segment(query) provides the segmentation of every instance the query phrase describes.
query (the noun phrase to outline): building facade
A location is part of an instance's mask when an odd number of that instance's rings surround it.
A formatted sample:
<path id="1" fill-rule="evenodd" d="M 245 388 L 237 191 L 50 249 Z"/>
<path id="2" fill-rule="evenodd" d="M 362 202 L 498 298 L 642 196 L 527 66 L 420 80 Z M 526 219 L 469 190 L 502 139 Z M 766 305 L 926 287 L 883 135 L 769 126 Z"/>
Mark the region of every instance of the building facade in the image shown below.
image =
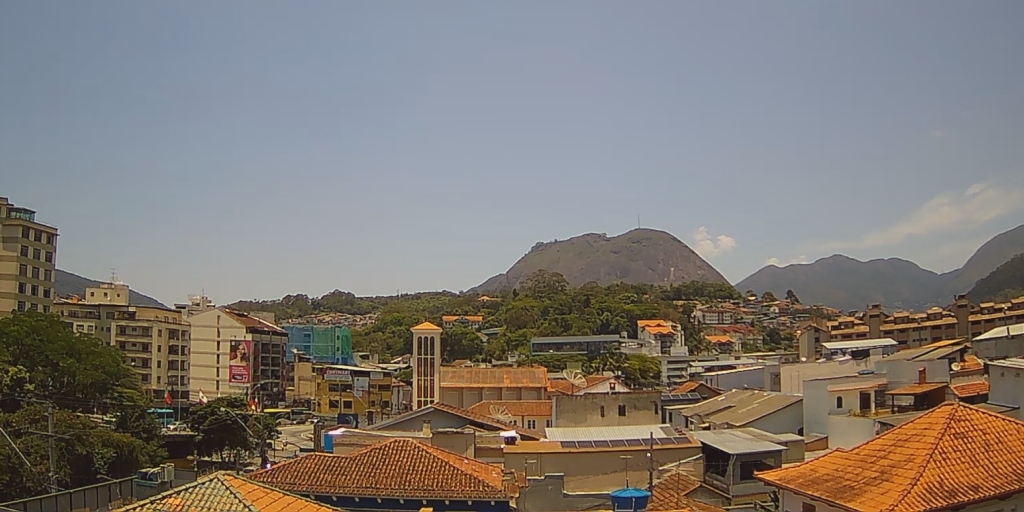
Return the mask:
<path id="1" fill-rule="evenodd" d="M 247 314 L 222 308 L 216 308 L 194 314 L 189 319 L 192 331 L 192 343 L 190 357 L 190 392 L 197 397 L 200 390 L 208 397 L 246 394 L 262 406 L 275 406 L 283 401 L 286 384 L 285 350 L 288 340 L 287 332 L 275 325 Z"/>
<path id="2" fill-rule="evenodd" d="M 337 416 L 341 423 L 355 426 L 370 425 L 390 416 L 392 409 L 392 389 L 393 381 L 391 373 L 381 369 L 369 368 L 348 365 L 316 364 L 309 362 L 295 362 L 293 375 L 296 399 L 308 400 L 310 409 L 319 414 Z"/>
<path id="3" fill-rule="evenodd" d="M 129 287 L 122 283 L 113 282 L 86 289 L 84 298 L 66 300 L 58 299 L 52 308 L 74 332 L 92 335 L 121 350 L 128 365 L 135 371 L 143 387 L 155 402 L 163 402 L 166 393 L 171 395 L 173 407 L 187 405 L 190 397 L 189 388 L 190 325 L 184 321 L 179 311 L 165 308 L 131 305 L 129 301 Z"/>
<path id="4" fill-rule="evenodd" d="M 37 311 L 49 314 L 53 305 L 54 293 L 56 251 L 58 228 L 35 221 L 36 212 L 27 208 L 15 206 L 5 197 L 0 197 L 0 316 L 8 316 L 14 311 Z"/>
<path id="5" fill-rule="evenodd" d="M 413 372 L 413 410 L 428 406 L 439 400 L 441 396 L 441 337 L 442 329 L 429 322 L 424 322 L 411 329 L 413 337 L 413 352 L 411 361 Z"/>
<path id="6" fill-rule="evenodd" d="M 350 329 L 343 325 L 283 325 L 288 334 L 288 341 L 286 357 L 287 361 L 294 361 L 294 353 L 302 353 L 315 363 L 354 365 L 352 354 L 352 339 Z"/>

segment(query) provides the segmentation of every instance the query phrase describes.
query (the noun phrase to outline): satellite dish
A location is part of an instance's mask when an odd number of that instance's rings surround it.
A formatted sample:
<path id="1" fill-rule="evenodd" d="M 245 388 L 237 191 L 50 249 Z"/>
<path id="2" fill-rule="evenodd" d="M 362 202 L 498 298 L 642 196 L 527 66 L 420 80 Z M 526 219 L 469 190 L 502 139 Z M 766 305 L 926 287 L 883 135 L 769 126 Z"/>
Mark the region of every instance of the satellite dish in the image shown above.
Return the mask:
<path id="1" fill-rule="evenodd" d="M 581 389 L 587 387 L 587 382 L 585 376 L 579 370 L 571 369 L 567 369 L 562 371 L 562 376 L 567 380 L 574 386 Z"/>
<path id="2" fill-rule="evenodd" d="M 505 406 L 501 405 L 491 405 L 489 409 L 490 416 L 504 423 L 509 424 L 515 419 L 510 413 Z"/>
<path id="3" fill-rule="evenodd" d="M 951 364 L 951 368 L 954 372 L 957 371 L 961 371 L 959 370 L 963 367 L 962 366 L 959 362 L 954 362 Z"/>

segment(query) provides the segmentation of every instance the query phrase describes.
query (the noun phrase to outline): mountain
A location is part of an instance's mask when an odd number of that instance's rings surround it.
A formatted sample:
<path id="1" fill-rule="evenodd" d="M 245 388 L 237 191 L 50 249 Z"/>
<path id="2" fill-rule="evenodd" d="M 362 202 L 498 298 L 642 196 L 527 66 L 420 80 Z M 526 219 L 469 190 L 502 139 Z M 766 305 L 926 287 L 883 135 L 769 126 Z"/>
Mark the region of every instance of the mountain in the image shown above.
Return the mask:
<path id="1" fill-rule="evenodd" d="M 970 291 L 969 296 L 978 302 L 999 300 L 1000 301 L 1006 300 L 1024 295 L 1024 253 L 1015 256 L 1009 261 L 1001 265 L 987 276 L 978 281 Z"/>
<path id="2" fill-rule="evenodd" d="M 694 280 L 708 282 L 728 284 L 726 279 L 687 245 L 668 232 L 638 228 L 614 237 L 593 233 L 581 235 L 560 241 L 538 243 L 506 272 L 495 276 L 469 291 L 479 293 L 515 288 L 523 278 L 538 270 L 542 269 L 562 274 L 571 286 L 579 286 L 592 281 L 605 285 L 617 282 L 659 284 L 680 283 Z"/>
<path id="3" fill-rule="evenodd" d="M 981 279 L 1018 254 L 1024 253 L 1024 224 L 994 237 L 979 248 L 961 268 L 942 274 L 924 269 L 909 261 L 896 258 L 861 261 L 841 255 L 835 255 L 807 264 L 797 264 L 784 267 L 766 266 L 734 285 L 740 291 L 753 290 L 759 293 L 770 291 L 777 296 L 782 296 L 791 288 L 804 304 L 823 304 L 842 309 L 859 309 L 876 302 L 891 308 L 918 309 L 932 305 L 949 303 L 954 295 L 967 292 Z"/>
<path id="4" fill-rule="evenodd" d="M 100 282 L 68 272 L 57 268 L 55 278 L 54 289 L 57 296 L 76 295 L 80 297 L 84 297 L 86 287 L 99 286 Z M 130 305 L 150 306 L 166 308 L 167 306 L 155 299 L 132 290 L 129 290 L 129 301 Z"/>
<path id="5" fill-rule="evenodd" d="M 784 267 L 768 265 L 735 285 L 741 293 L 751 289 L 760 294 L 768 290 L 778 297 L 784 297 L 788 289 L 792 289 L 804 304 L 822 304 L 845 310 L 864 308 L 867 304 L 879 303 L 892 307 L 917 308 L 927 303 L 922 301 L 921 297 L 934 297 L 941 293 L 942 283 L 939 274 L 922 268 L 910 261 L 895 258 L 861 261 L 838 254 L 807 264 L 797 264 Z"/>

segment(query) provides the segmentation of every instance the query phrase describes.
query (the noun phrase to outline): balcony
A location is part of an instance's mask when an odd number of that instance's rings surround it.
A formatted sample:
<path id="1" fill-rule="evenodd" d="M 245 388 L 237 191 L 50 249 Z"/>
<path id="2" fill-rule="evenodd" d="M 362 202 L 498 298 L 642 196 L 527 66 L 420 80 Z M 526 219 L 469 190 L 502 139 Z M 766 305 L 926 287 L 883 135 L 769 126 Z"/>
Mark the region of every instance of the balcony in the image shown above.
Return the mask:
<path id="1" fill-rule="evenodd" d="M 137 332 L 123 331 L 125 332 L 118 331 L 115 335 L 115 337 L 120 338 L 145 339 L 152 339 L 153 335 L 152 331 L 144 332 Z"/>

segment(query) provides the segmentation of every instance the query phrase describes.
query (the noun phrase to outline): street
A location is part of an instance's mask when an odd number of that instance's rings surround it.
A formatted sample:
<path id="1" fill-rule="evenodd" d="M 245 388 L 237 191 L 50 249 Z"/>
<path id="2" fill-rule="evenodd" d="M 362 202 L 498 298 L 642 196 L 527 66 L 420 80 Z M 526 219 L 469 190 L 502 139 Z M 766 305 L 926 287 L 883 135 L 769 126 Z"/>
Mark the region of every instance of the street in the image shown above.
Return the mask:
<path id="1" fill-rule="evenodd" d="M 281 460 L 296 456 L 301 448 L 312 449 L 314 445 L 312 437 L 313 427 L 311 423 L 301 425 L 283 426 L 278 427 L 281 435 L 275 442 L 276 453 L 272 451 L 272 459 Z"/>

